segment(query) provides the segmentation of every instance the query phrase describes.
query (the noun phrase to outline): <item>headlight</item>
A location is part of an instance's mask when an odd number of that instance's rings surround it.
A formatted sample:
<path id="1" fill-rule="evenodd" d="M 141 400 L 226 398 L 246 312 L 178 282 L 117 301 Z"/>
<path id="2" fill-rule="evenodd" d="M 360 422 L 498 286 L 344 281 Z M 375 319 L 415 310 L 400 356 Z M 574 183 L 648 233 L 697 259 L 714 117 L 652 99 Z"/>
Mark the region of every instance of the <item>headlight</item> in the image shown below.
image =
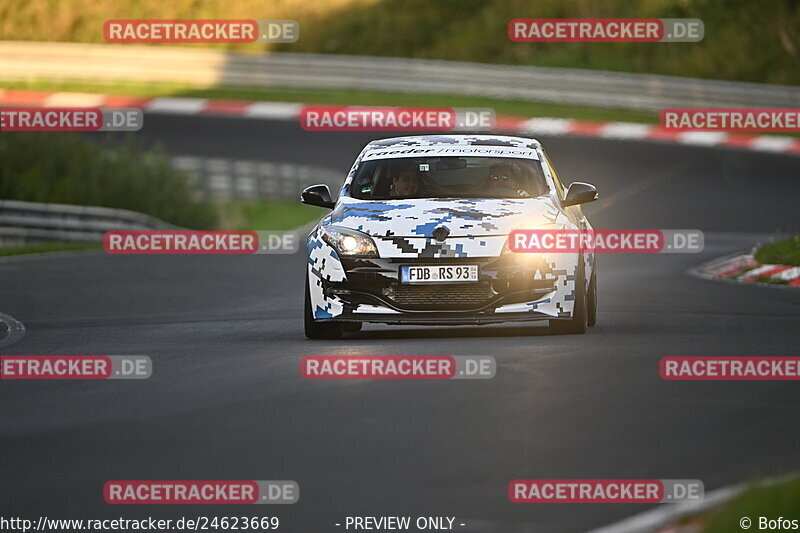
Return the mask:
<path id="1" fill-rule="evenodd" d="M 377 258 L 379 255 L 375 244 L 371 237 L 361 232 L 346 228 L 332 226 L 323 228 L 323 240 L 333 247 L 339 256 L 352 257 Z"/>

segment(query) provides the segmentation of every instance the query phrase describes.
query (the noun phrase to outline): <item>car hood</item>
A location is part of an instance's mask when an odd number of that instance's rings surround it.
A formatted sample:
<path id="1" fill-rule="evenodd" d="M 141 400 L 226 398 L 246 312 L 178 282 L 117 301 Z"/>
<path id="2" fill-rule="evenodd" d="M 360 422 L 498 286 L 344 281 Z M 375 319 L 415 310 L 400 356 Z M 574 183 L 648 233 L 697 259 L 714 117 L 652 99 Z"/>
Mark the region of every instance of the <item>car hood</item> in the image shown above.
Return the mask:
<path id="1" fill-rule="evenodd" d="M 332 213 L 322 221 L 322 225 L 337 225 L 361 231 L 375 237 L 433 238 L 433 231 L 444 226 L 449 232 L 449 237 L 473 237 L 499 235 L 506 235 L 515 229 L 524 229 L 555 222 L 559 212 L 549 196 L 535 198 L 517 199 L 422 199 L 375 201 L 359 200 L 346 197 L 340 199 Z"/>

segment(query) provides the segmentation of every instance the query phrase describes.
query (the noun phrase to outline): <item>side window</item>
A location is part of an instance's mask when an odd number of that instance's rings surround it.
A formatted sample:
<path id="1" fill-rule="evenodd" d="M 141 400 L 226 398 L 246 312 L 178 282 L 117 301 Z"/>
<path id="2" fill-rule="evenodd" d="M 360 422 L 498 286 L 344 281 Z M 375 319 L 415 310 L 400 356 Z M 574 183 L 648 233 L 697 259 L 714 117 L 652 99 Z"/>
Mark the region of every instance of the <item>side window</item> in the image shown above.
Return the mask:
<path id="1" fill-rule="evenodd" d="M 546 163 L 557 189 L 558 194 L 560 199 L 564 198 L 565 191 L 563 186 L 560 181 L 553 165 L 550 160 L 549 156 L 542 150 L 543 155 L 544 154 Z"/>

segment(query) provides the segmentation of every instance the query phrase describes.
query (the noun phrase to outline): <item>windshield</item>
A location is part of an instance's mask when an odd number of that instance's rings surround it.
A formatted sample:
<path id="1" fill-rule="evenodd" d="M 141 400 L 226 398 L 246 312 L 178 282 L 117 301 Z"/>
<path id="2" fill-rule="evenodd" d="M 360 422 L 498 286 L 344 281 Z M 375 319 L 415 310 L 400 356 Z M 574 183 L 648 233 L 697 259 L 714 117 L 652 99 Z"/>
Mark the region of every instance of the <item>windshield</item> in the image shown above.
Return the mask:
<path id="1" fill-rule="evenodd" d="M 350 187 L 350 194 L 353 198 L 371 200 L 423 198 L 523 198 L 540 196 L 548 192 L 548 187 L 539 161 L 530 159 L 483 157 L 424 157 L 420 158 L 404 158 L 382 159 L 363 162 L 357 170 Z"/>

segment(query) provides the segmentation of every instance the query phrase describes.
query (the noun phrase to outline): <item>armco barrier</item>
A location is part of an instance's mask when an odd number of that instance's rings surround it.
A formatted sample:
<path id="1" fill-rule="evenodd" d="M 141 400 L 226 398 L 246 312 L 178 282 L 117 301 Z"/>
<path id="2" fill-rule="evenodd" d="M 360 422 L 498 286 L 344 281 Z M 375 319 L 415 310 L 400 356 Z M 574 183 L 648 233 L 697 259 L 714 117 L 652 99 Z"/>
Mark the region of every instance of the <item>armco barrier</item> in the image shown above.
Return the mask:
<path id="1" fill-rule="evenodd" d="M 200 86 L 221 85 L 329 89 L 348 89 L 413 93 L 437 93 L 508 98 L 564 104 L 656 111 L 672 107 L 800 107 L 800 87 L 573 69 L 499 65 L 419 59 L 286 53 L 249 53 L 167 46 L 121 45 L 0 41 L 0 80 L 68 80 L 162 82 L 183 83 Z"/>
<path id="2" fill-rule="evenodd" d="M 321 183 L 327 184 L 335 196 L 344 181 L 348 170 L 340 171 L 324 167 L 278 162 L 216 158 L 205 158 L 194 156 L 173 156 L 171 160 L 172 166 L 186 175 L 188 184 L 196 191 L 199 197 L 218 200 L 247 200 L 298 199 L 301 191 L 308 186 Z"/>
<path id="3" fill-rule="evenodd" d="M 119 209 L 71 205 L 0 200 L 0 246 L 11 246 L 24 244 L 48 242 L 101 242 L 104 232 L 111 230 L 181 229 L 158 219 L 141 213 Z"/>
<path id="4" fill-rule="evenodd" d="M 198 197 L 215 200 L 242 200 L 247 201 L 285 199 L 297 200 L 302 189 L 307 186 L 319 183 L 328 184 L 335 198 L 346 174 L 327 168 L 287 163 L 176 156 L 171 159 L 172 166 L 184 173 L 188 183 L 195 191 Z M 148 215 L 127 210 L 89 206 L 0 200 L 0 247 L 43 242 L 101 242 L 104 232 L 114 230 L 181 229 Z"/>

